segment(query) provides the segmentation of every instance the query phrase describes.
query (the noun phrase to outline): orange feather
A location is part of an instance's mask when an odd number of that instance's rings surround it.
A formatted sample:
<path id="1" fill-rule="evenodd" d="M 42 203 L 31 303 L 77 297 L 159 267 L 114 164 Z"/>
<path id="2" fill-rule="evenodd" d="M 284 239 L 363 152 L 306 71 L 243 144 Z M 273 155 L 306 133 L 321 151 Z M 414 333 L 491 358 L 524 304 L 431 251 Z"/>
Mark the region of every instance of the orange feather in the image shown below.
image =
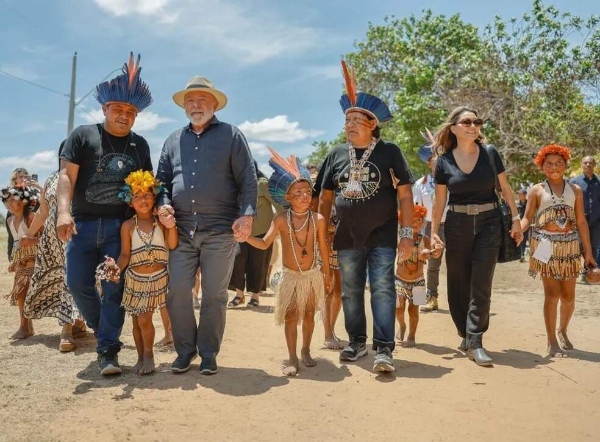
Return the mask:
<path id="1" fill-rule="evenodd" d="M 357 96 L 356 81 L 353 69 L 349 67 L 343 59 L 341 62 L 346 88 L 346 92 L 349 98 L 352 105 L 354 106 L 357 100 Z"/>
<path id="2" fill-rule="evenodd" d="M 293 154 L 287 159 L 283 158 L 280 154 L 270 147 L 268 148 L 272 155 L 272 160 L 277 164 L 296 178 L 300 178 L 300 172 L 297 166 L 296 158 Z"/>

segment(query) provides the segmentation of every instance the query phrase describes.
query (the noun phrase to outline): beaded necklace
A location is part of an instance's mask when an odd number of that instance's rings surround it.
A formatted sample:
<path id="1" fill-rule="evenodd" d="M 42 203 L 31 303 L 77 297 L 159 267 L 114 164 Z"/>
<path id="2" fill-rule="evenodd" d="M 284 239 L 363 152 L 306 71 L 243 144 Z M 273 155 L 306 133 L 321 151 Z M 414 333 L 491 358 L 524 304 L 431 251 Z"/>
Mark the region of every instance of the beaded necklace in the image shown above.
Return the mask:
<path id="1" fill-rule="evenodd" d="M 555 195 L 549 182 L 546 179 L 546 182 L 550 191 L 551 195 L 552 202 L 555 207 L 556 215 L 554 222 L 560 229 L 565 229 L 568 222 L 568 216 L 566 210 L 564 209 L 565 201 L 564 197 L 566 186 L 566 182 L 563 178 L 563 188 L 562 195 L 559 197 Z"/>
<path id="2" fill-rule="evenodd" d="M 360 160 L 357 160 L 356 155 L 356 148 L 350 143 L 348 143 L 349 147 L 350 165 L 348 184 L 347 185 L 343 192 L 343 196 L 347 198 L 358 198 L 363 194 L 362 189 L 362 173 L 364 166 L 378 141 L 374 137 L 366 149 Z"/>
<path id="3" fill-rule="evenodd" d="M 294 232 L 297 233 L 302 231 L 307 225 L 308 224 L 310 211 L 308 210 L 307 212 L 303 213 L 299 213 L 292 211 L 294 210 L 289 209 L 292 214 L 297 215 L 297 216 L 306 215 L 306 218 L 302 225 L 297 229 L 293 227 L 292 227 Z M 305 256 L 305 254 L 302 255 Z"/>
<path id="4" fill-rule="evenodd" d="M 144 248 L 148 254 L 148 262 L 147 266 L 149 267 L 153 266 L 155 261 L 155 257 L 154 252 L 152 248 L 152 242 L 154 235 L 155 230 L 157 225 L 155 216 L 153 218 L 152 231 L 148 233 L 144 232 L 139 228 L 137 215 L 134 215 L 135 228 L 141 240 L 144 244 Z"/>
<path id="5" fill-rule="evenodd" d="M 306 237 L 304 245 L 300 243 L 295 233 L 295 230 L 292 219 L 292 213 L 291 209 L 287 209 L 287 221 L 289 233 L 289 237 L 295 262 L 297 266 L 300 273 L 304 275 L 304 272 L 301 267 L 295 248 L 294 242 L 294 238 L 296 238 L 296 242 L 302 247 L 302 257 L 305 257 L 307 254 L 305 247 L 307 243 L 310 230 L 310 225 L 307 226 L 306 233 Z M 317 241 L 316 226 L 312 212 L 309 209 L 307 212 L 307 220 L 310 218 L 312 222 L 313 230 L 314 234 L 313 237 L 313 259 L 311 265 L 311 270 L 316 262 L 317 254 Z"/>

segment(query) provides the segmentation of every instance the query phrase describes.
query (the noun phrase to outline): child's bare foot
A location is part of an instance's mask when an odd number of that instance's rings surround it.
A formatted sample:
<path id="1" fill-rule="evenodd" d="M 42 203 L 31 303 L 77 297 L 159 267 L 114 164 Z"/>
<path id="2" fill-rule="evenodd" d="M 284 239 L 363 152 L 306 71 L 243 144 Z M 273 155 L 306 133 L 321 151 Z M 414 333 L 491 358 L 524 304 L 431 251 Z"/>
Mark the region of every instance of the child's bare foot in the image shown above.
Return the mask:
<path id="1" fill-rule="evenodd" d="M 403 323 L 400 324 L 400 328 L 398 331 L 396 335 L 396 340 L 400 342 L 404 341 L 404 338 L 406 330 L 406 325 L 405 323 L 401 324 Z"/>
<path id="2" fill-rule="evenodd" d="M 330 337 L 332 338 L 326 338 L 324 342 L 324 347 L 327 349 L 335 350 L 339 350 L 343 348 L 343 347 L 340 341 L 334 336 Z"/>
<path id="3" fill-rule="evenodd" d="M 282 369 L 283 374 L 286 376 L 293 377 L 297 375 L 299 367 L 298 360 L 296 356 L 295 358 L 291 358 L 287 361 L 284 362 Z"/>
<path id="4" fill-rule="evenodd" d="M 155 368 L 155 364 L 153 354 L 151 353 L 152 354 L 147 354 L 143 356 L 142 364 L 138 372 L 138 374 L 143 375 L 149 374 L 154 372 Z"/>
<path id="5" fill-rule="evenodd" d="M 166 334 L 162 339 L 155 344 L 155 346 L 167 346 L 173 343 L 173 339 L 172 334 Z"/>
<path id="6" fill-rule="evenodd" d="M 557 343 L 553 344 L 549 344 L 548 347 L 548 353 L 551 358 L 567 358 L 568 356 L 561 348 Z"/>
<path id="7" fill-rule="evenodd" d="M 566 331 L 557 330 L 557 334 L 560 345 L 563 349 L 570 350 L 574 348 L 573 345 L 568 338 Z"/>
<path id="8" fill-rule="evenodd" d="M 307 367 L 313 367 L 317 365 L 316 361 L 311 357 L 309 348 L 305 350 L 301 350 L 301 356 L 303 364 Z"/>
<path id="9" fill-rule="evenodd" d="M 29 327 L 25 327 L 21 326 L 11 337 L 12 338 L 10 339 L 21 340 L 25 339 L 34 335 L 33 329 Z"/>
<path id="10" fill-rule="evenodd" d="M 416 342 L 415 337 L 414 335 L 409 335 L 408 338 L 407 336 L 406 347 L 414 347 L 416 346 Z"/>
<path id="11" fill-rule="evenodd" d="M 138 359 L 135 365 L 131 368 L 131 372 L 137 374 L 139 373 L 141 368 L 143 364 L 143 357 L 138 355 Z"/>

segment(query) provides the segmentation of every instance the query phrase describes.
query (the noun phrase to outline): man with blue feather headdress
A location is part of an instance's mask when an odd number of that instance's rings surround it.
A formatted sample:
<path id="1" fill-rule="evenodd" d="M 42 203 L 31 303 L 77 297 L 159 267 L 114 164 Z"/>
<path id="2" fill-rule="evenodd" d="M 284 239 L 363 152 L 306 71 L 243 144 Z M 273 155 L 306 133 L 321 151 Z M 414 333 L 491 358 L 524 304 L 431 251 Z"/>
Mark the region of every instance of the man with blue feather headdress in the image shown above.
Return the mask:
<path id="1" fill-rule="evenodd" d="M 102 375 L 113 375 L 122 373 L 117 357 L 123 342 L 119 340 L 124 320 L 124 311 L 121 307 L 123 282 L 102 281 L 102 299 L 95 287 L 95 268 L 108 256 L 116 260 L 120 253 L 120 228 L 128 213 L 128 205 L 117 197 L 126 177 L 132 172 L 140 169 L 152 171 L 152 167 L 149 146 L 146 140 L 131 130 L 137 115 L 153 102 L 148 85 L 140 79 L 140 56 L 135 60 L 132 52 L 120 75 L 96 86 L 95 97 L 101 105 L 105 119 L 103 123 L 78 126 L 69 136 L 60 155 L 60 169 L 57 191 L 58 214 L 56 227 L 59 238 L 68 242 L 66 250 L 67 272 L 67 285 L 83 317 L 96 336 L 99 368 Z"/>
<path id="2" fill-rule="evenodd" d="M 368 271 L 373 319 L 373 348 L 376 352 L 373 367 L 374 372 L 394 372 L 392 352 L 395 347 L 395 325 L 396 295 L 394 283 L 394 263 L 397 247 L 400 259 L 409 249 L 413 241 L 413 202 L 411 186 L 413 178 L 406 161 L 398 146 L 380 139 L 380 124 L 393 118 L 389 109 L 382 100 L 373 95 L 357 91 L 354 76 L 351 70 L 342 62 L 347 91 L 339 101 L 345 114 L 344 128 L 348 142 L 333 149 L 322 164 L 324 168 L 319 205 L 319 211 L 328 221 L 334 200 L 338 219 L 333 247 L 337 250 L 342 282 L 342 300 L 346 330 L 349 336 L 349 345 L 340 352 L 340 361 L 355 361 L 367 354 L 367 324 L 365 312 L 365 291 Z M 398 207 L 401 212 L 401 225 L 398 226 Z"/>

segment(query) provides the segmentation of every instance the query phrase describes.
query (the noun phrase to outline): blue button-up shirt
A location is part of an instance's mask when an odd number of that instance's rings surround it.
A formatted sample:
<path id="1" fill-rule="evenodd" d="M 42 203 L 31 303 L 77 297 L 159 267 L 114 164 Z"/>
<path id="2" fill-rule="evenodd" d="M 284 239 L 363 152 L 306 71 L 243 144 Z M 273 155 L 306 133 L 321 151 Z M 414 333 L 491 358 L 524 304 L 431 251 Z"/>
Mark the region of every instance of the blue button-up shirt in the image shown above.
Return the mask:
<path id="1" fill-rule="evenodd" d="M 256 211 L 257 197 L 257 180 L 252 156 L 244 135 L 237 127 L 220 121 L 215 116 L 201 134 L 194 133 L 190 125 L 176 131 L 167 138 L 163 147 L 157 170 L 157 178 L 164 183 L 168 192 L 158 198 L 157 205 L 171 204 L 174 209 L 178 226 L 193 236 L 195 231 L 207 231 L 211 230 L 230 231 L 234 221 L 241 216 L 247 215 L 254 216 Z"/>
<path id="2" fill-rule="evenodd" d="M 594 224 L 600 221 L 600 179 L 595 173 L 591 178 L 587 178 L 583 173 L 570 181 L 583 189 L 584 209 L 586 218 L 589 224 Z"/>

